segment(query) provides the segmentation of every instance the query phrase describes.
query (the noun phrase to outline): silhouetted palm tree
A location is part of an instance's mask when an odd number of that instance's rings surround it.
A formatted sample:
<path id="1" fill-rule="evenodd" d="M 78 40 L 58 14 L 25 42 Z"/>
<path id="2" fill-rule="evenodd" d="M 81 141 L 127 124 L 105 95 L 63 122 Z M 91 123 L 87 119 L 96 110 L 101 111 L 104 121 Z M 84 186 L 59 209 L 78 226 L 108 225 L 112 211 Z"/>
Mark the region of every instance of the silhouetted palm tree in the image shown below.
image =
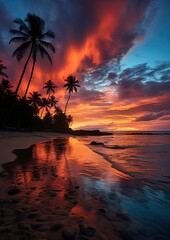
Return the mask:
<path id="1" fill-rule="evenodd" d="M 70 115 L 67 116 L 67 120 L 69 127 L 73 122 L 73 117 Z"/>
<path id="2" fill-rule="evenodd" d="M 23 97 L 26 97 L 33 74 L 38 51 L 43 59 L 44 56 L 52 63 L 51 57 L 46 49 L 50 49 L 51 51 L 55 52 L 55 50 L 54 46 L 50 43 L 46 41 L 46 39 L 51 38 L 55 38 L 55 33 L 50 30 L 44 33 L 45 24 L 44 20 L 34 14 L 32 14 L 28 13 L 26 19 L 23 21 L 22 19 L 18 18 L 14 20 L 14 23 L 18 24 L 20 28 L 10 30 L 11 33 L 18 36 L 12 38 L 9 43 L 13 42 L 20 43 L 22 44 L 14 51 L 13 56 L 17 56 L 16 57 L 19 62 L 25 55 L 29 48 L 30 51 L 27 59 L 25 63 L 24 68 L 17 86 L 15 94 L 17 95 L 19 88 L 26 70 L 29 61 L 32 55 L 33 60 L 33 63 L 31 72 L 27 87 L 25 92 L 25 96 Z"/>
<path id="3" fill-rule="evenodd" d="M 55 106 L 55 114 L 58 116 L 62 114 L 62 110 L 59 106 Z"/>
<path id="4" fill-rule="evenodd" d="M 40 105 L 40 109 L 42 109 L 41 115 L 41 119 L 42 118 L 44 110 L 46 110 L 48 113 L 50 106 L 50 104 L 48 99 L 46 98 L 42 98 L 41 101 Z"/>
<path id="5" fill-rule="evenodd" d="M 65 86 L 67 91 L 68 89 L 69 94 L 66 104 L 65 108 L 65 112 L 64 112 L 66 115 L 66 111 L 69 100 L 71 96 L 71 93 L 75 92 L 73 91 L 77 92 L 77 87 L 80 87 L 80 85 L 78 85 L 79 81 L 77 80 L 76 79 L 74 76 L 71 75 L 67 77 L 68 78 L 64 80 L 67 82 L 64 86 L 64 88 Z"/>
<path id="6" fill-rule="evenodd" d="M 35 92 L 30 93 L 30 96 L 28 98 L 28 102 L 33 109 L 35 114 L 38 114 L 39 112 L 39 107 L 41 104 L 41 94 L 37 92 L 33 91 Z"/>
<path id="7" fill-rule="evenodd" d="M 7 69 L 7 67 L 3 65 L 3 63 L 1 59 L 0 61 L 0 76 L 8 78 L 7 74 L 6 74 L 2 71 L 5 69 Z"/>
<path id="8" fill-rule="evenodd" d="M 11 88 L 14 87 L 10 84 L 9 80 L 7 80 L 3 78 L 1 81 L 0 86 L 0 93 L 4 95 L 5 94 L 12 94 Z"/>
<path id="9" fill-rule="evenodd" d="M 58 99 L 57 101 L 54 95 L 53 95 L 48 98 L 50 106 L 50 110 L 53 106 L 55 108 L 58 101 Z"/>
<path id="10" fill-rule="evenodd" d="M 54 95 L 55 90 L 54 89 L 58 87 L 50 80 L 48 80 L 45 84 L 44 82 L 45 87 L 44 85 L 43 89 L 46 89 L 46 93 L 48 96 L 49 99 L 50 95 L 51 91 Z"/>

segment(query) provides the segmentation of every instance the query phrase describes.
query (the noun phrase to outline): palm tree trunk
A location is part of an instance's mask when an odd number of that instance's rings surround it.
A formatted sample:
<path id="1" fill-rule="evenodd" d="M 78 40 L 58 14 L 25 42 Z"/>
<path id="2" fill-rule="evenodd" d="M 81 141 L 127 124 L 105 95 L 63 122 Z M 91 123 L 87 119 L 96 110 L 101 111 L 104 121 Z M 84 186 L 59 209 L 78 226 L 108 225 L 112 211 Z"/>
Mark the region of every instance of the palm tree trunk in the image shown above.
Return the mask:
<path id="1" fill-rule="evenodd" d="M 33 48 L 33 43 L 31 49 L 31 50 L 28 57 L 26 62 L 24 66 L 24 68 L 19 81 L 15 92 L 15 96 L 17 96 L 19 88 L 21 83 L 26 70 L 27 66 L 28 63 L 32 54 Z"/>
<path id="2" fill-rule="evenodd" d="M 66 114 L 66 111 L 69 100 L 71 96 L 71 93 L 70 93 L 67 100 L 65 108 L 64 114 Z"/>
<path id="3" fill-rule="evenodd" d="M 44 110 L 44 108 L 42 108 L 42 110 L 40 118 L 42 118 Z"/>
<path id="4" fill-rule="evenodd" d="M 25 93 L 24 97 L 25 99 L 29 88 L 29 86 L 31 82 L 34 70 L 36 59 L 37 58 L 33 59 L 33 63 L 30 77 L 28 83 Z"/>

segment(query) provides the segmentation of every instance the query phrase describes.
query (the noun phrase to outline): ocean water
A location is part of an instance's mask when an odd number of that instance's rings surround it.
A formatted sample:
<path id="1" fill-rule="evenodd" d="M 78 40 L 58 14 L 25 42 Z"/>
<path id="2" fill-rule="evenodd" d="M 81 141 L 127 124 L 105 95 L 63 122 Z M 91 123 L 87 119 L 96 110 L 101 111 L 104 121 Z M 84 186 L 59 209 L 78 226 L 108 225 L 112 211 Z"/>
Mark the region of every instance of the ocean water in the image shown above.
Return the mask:
<path id="1" fill-rule="evenodd" d="M 111 166 L 121 172 L 131 176 L 137 180 L 141 181 L 158 189 L 166 191 L 170 193 L 170 137 L 169 132 L 148 132 L 144 132 L 144 134 L 134 134 L 131 132 L 120 132 L 113 135 L 105 136 L 97 136 L 79 137 L 79 140 L 89 147 L 94 151 L 103 156 L 106 161 L 110 162 Z M 91 141 L 102 142 L 105 145 L 90 145 Z"/>
<path id="2" fill-rule="evenodd" d="M 170 228 L 169 230 L 170 222 L 170 135 L 161 133 L 157 134 L 132 134 L 123 133 L 119 134 L 116 134 L 112 136 L 89 137 L 80 137 L 79 140 L 89 147 L 95 152 L 103 156 L 103 160 L 110 164 L 110 169 L 106 170 L 105 174 L 109 176 L 112 168 L 116 176 L 120 176 L 119 181 L 114 185 L 114 177 L 109 180 L 107 179 L 106 183 L 101 185 L 98 192 L 107 192 L 104 198 L 108 206 L 114 207 L 115 203 L 111 201 L 112 199 L 112 192 L 120 204 L 120 207 L 135 224 L 135 226 L 128 227 L 127 235 L 127 239 L 148 239 L 155 240 L 170 239 Z M 91 145 L 91 141 L 102 142 L 105 145 Z M 108 186 L 112 186 L 110 192 L 106 190 Z M 143 227 L 137 230 L 139 225 Z M 136 231 L 138 231 L 139 236 L 136 235 Z"/>
<path id="3" fill-rule="evenodd" d="M 127 240 L 170 240 L 170 139 L 170 135 L 156 134 L 158 135 L 136 134 L 135 135 L 122 133 L 111 136 L 89 137 L 72 137 L 66 136 L 33 145 L 28 149 L 15 151 L 17 159 L 13 162 L 2 165 L 7 172 L 7 180 L 15 184 L 20 184 L 21 192 L 25 197 L 21 198 L 21 204 L 28 204 L 33 208 L 40 207 L 45 210 L 47 201 L 55 208 L 57 204 L 55 198 L 51 199 L 49 193 L 54 191 L 60 189 L 56 196 L 61 199 L 63 209 L 69 206 L 69 216 L 79 219 L 85 218 L 89 225 L 93 226 L 101 232 L 108 240 L 118 239 Z M 70 204 L 69 199 L 64 198 L 70 189 L 75 189 L 75 185 L 79 187 L 75 194 L 79 204 L 74 205 Z M 101 142 L 105 145 L 99 145 L 95 146 L 89 145 L 91 141 Z M 4 179 L 0 179 L 0 187 L 5 187 Z M 32 186 L 36 186 L 36 191 L 29 191 Z"/>

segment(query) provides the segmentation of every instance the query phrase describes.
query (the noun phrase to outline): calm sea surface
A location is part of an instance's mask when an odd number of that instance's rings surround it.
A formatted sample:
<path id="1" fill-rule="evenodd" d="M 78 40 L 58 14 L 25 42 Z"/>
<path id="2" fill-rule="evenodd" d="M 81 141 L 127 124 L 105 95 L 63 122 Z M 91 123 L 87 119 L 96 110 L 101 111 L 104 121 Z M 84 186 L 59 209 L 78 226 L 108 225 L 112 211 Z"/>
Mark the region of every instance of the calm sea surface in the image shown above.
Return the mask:
<path id="1" fill-rule="evenodd" d="M 138 135 L 126 134 L 120 133 L 122 134 L 116 134 L 112 136 L 88 137 L 79 137 L 80 140 L 98 154 L 102 155 L 105 160 L 111 164 L 111 168 L 117 170 L 117 176 L 124 174 L 133 178 L 129 181 L 124 181 L 120 180 L 115 186 L 112 182 L 111 192 L 115 192 L 122 209 L 134 220 L 143 225 L 143 229 L 141 232 L 141 239 L 152 239 L 154 240 L 169 239 L 170 235 L 170 228 L 169 230 L 170 222 L 170 135 L 164 134 L 149 135 L 145 134 Z M 104 143 L 104 145 L 100 145 L 94 146 L 89 143 L 93 141 Z M 133 236 L 133 239 L 138 239 L 137 236 Z M 108 205 L 113 204 L 107 200 Z M 108 169 L 106 174 L 110 175 Z M 146 236 L 142 236 L 145 232 Z M 104 187 L 100 189 L 104 189 L 106 186 Z"/>
<path id="2" fill-rule="evenodd" d="M 149 135 L 144 134 L 138 135 L 140 134 L 135 135 L 131 134 L 122 133 L 120 134 L 115 134 L 112 136 L 88 137 L 81 137 L 80 140 L 85 144 L 89 145 L 91 149 L 96 152 L 102 155 L 105 159 L 111 163 L 112 167 L 122 172 L 134 177 L 151 185 L 157 188 L 170 192 L 170 135 L 163 134 Z M 100 145 L 94 146 L 90 145 L 91 141 L 101 142 L 105 145 Z"/>
<path id="3" fill-rule="evenodd" d="M 98 229 L 106 236 L 108 240 L 118 239 L 129 240 L 170 240 L 170 135 L 130 135 L 121 133 L 111 136 L 89 137 L 64 137 L 45 142 L 38 143 L 25 150 L 16 150 L 17 158 L 15 162 L 4 164 L 3 166 L 8 173 L 7 178 L 15 184 L 20 183 L 21 192 L 25 193 L 26 189 L 36 186 L 36 190 L 29 193 L 27 200 L 32 207 L 36 208 L 35 198 L 40 206 L 45 209 L 47 207 L 42 204 L 47 201 L 56 206 L 55 198 L 51 199 L 44 189 L 54 191 L 60 187 L 61 191 L 57 196 L 62 198 L 67 193 L 69 188 L 73 188 L 78 185 L 79 187 L 76 193 L 78 204 L 72 206 L 68 204 L 71 208 L 70 215 L 79 218 L 83 216 L 90 225 L 94 226 Z M 101 142 L 105 145 L 100 145 L 94 146 L 90 145 L 91 141 Z M 4 179 L 1 183 L 4 187 Z M 20 198 L 24 201 L 25 198 Z M 64 204 L 67 201 L 63 200 Z"/>

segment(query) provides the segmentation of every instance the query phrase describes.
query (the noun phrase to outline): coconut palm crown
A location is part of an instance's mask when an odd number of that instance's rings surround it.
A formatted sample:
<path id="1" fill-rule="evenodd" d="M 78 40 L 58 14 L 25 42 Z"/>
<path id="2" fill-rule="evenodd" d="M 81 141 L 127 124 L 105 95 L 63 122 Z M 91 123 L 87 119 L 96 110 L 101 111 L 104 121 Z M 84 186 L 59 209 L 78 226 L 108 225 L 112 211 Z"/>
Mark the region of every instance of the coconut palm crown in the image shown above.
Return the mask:
<path id="1" fill-rule="evenodd" d="M 77 87 L 80 87 L 79 83 L 78 85 L 79 81 L 75 79 L 77 78 L 71 75 L 66 78 L 68 79 L 65 79 L 66 84 L 63 86 L 67 89 L 65 90 L 68 90 L 69 94 L 66 104 L 65 108 L 65 112 L 64 112 L 66 115 L 66 112 L 69 100 L 71 96 L 71 93 L 75 92 L 73 91 L 77 92 Z"/>
<path id="2" fill-rule="evenodd" d="M 38 114 L 40 105 L 41 105 L 41 94 L 35 91 L 29 94 L 31 95 L 28 97 L 28 102 L 33 109 L 34 109 L 34 113 L 37 114 Z"/>
<path id="3" fill-rule="evenodd" d="M 10 84 L 9 80 L 3 78 L 0 83 L 0 94 L 12 94 L 12 92 L 11 88 L 14 87 Z"/>
<path id="4" fill-rule="evenodd" d="M 50 80 L 49 80 L 43 84 L 46 85 L 42 88 L 45 89 L 46 89 L 46 95 L 47 93 L 49 98 L 50 96 L 50 94 L 53 93 L 54 95 L 55 89 L 56 88 L 58 87 Z"/>
<path id="5" fill-rule="evenodd" d="M 46 41 L 47 39 L 51 38 L 55 38 L 55 33 L 50 30 L 44 32 L 45 28 L 45 23 L 43 19 L 42 19 L 38 16 L 34 14 L 28 13 L 27 16 L 24 21 L 22 19 L 18 18 L 14 20 L 14 23 L 18 25 L 18 29 L 12 29 L 11 28 L 10 33 L 16 36 L 12 38 L 9 43 L 20 43 L 19 47 L 13 52 L 13 56 L 15 56 L 19 62 L 25 56 L 28 51 L 29 51 L 29 53 L 27 59 L 25 63 L 24 68 L 17 86 L 15 94 L 17 95 L 20 86 L 27 67 L 31 57 L 32 55 L 33 63 L 32 68 L 30 76 L 25 94 L 25 98 L 28 91 L 29 86 L 31 81 L 34 70 L 35 64 L 37 57 L 37 53 L 39 53 L 43 59 L 45 56 L 50 62 L 52 65 L 52 60 L 47 50 L 49 50 L 48 49 L 55 53 L 55 49 L 54 46 L 50 43 Z"/>

